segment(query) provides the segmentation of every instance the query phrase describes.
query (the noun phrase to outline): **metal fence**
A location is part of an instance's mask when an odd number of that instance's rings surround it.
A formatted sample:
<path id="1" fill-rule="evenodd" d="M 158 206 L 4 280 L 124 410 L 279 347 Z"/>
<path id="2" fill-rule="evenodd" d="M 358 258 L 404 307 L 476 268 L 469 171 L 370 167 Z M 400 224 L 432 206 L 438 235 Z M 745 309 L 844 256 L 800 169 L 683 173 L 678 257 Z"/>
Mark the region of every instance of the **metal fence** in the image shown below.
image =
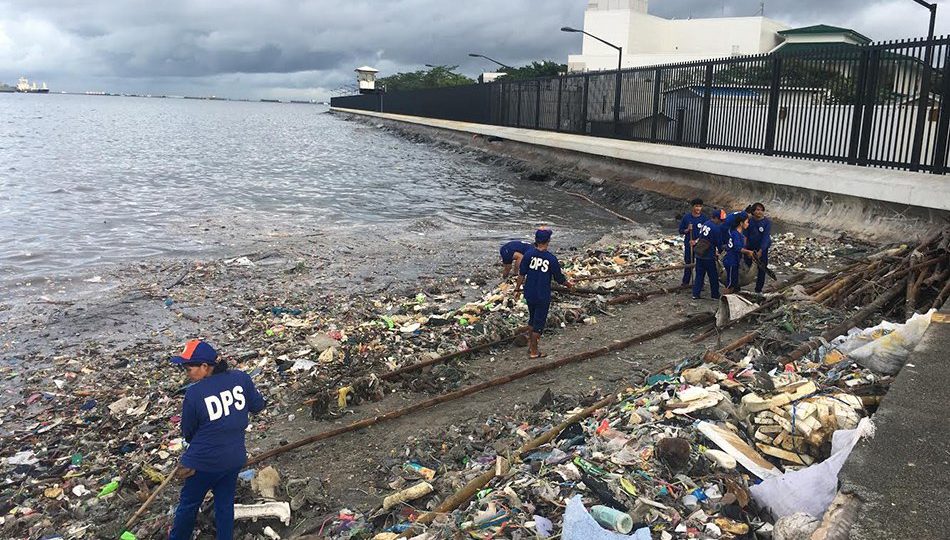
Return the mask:
<path id="1" fill-rule="evenodd" d="M 877 43 L 868 45 L 788 46 L 772 54 L 612 71 L 595 72 L 540 79 L 495 82 L 490 84 L 332 98 L 331 106 L 338 107 L 667 144 L 946 174 L 950 128 L 950 107 L 941 97 L 950 95 L 950 37 Z M 620 95 L 619 108 L 615 107 L 617 91 Z"/>

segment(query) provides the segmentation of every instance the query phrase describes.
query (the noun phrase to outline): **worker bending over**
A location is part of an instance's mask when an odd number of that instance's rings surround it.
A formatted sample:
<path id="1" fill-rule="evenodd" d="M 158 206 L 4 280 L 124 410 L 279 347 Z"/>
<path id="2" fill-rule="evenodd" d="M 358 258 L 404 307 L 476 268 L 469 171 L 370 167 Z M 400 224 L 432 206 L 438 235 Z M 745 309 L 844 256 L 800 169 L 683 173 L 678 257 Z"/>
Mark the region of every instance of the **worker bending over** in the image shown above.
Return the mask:
<path id="1" fill-rule="evenodd" d="M 519 268 L 524 253 L 533 248 L 529 243 L 517 240 L 512 240 L 502 245 L 500 249 L 500 253 L 503 266 L 503 280 L 508 278 L 511 273 L 512 267 Z"/>

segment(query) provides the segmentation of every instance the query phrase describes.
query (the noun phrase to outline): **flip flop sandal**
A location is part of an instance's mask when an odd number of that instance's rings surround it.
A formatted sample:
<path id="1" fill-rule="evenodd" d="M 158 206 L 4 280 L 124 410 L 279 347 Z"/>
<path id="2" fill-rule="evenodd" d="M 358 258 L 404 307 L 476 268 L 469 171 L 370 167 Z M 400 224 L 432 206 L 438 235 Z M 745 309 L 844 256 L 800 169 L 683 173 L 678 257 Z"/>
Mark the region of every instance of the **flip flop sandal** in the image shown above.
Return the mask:
<path id="1" fill-rule="evenodd" d="M 529 359 L 538 359 L 546 357 L 548 355 L 545 353 L 540 353 L 537 355 L 529 355 Z"/>

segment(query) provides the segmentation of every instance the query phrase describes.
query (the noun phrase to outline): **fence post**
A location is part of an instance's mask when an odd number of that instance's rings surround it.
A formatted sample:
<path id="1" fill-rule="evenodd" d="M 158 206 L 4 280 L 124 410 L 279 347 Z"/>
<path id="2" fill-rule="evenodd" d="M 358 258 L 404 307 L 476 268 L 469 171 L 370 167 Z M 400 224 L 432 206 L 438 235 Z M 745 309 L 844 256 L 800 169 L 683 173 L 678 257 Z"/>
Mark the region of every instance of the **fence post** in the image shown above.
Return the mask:
<path id="1" fill-rule="evenodd" d="M 869 62 L 870 51 L 865 48 L 861 52 L 858 69 L 853 104 L 850 138 L 849 143 L 848 164 L 857 165 L 860 144 L 861 130 L 863 122 L 863 108 L 867 91 Z"/>
<path id="2" fill-rule="evenodd" d="M 658 126 L 658 118 L 660 102 L 661 76 L 662 74 L 661 69 L 655 69 L 654 74 L 653 110 L 651 128 L 651 142 L 657 142 Z"/>
<path id="3" fill-rule="evenodd" d="M 588 108 L 589 90 L 589 74 L 585 73 L 584 76 L 583 101 L 582 106 L 582 113 L 581 117 L 582 123 L 582 132 L 586 134 L 588 130 L 587 129 Z"/>
<path id="4" fill-rule="evenodd" d="M 541 108 L 540 110 L 541 102 L 541 79 L 538 79 L 537 82 L 536 95 L 535 118 L 535 129 L 540 129 L 541 113 Z"/>
<path id="5" fill-rule="evenodd" d="M 482 84 L 481 86 L 485 95 L 486 102 L 485 119 L 484 123 L 489 124 L 493 124 L 494 122 L 492 111 L 492 90 L 493 86 L 489 83 L 487 84 Z"/>
<path id="6" fill-rule="evenodd" d="M 622 72 L 619 66 L 615 77 L 614 116 L 613 114 L 614 125 L 614 136 L 619 138 L 621 134 L 620 123 L 621 96 L 622 88 Z"/>
<path id="7" fill-rule="evenodd" d="M 857 165 L 867 166 L 869 159 L 871 135 L 871 130 L 874 113 L 874 109 L 877 101 L 877 84 L 878 72 L 880 64 L 880 49 L 875 49 L 870 52 L 868 63 L 868 73 L 865 88 L 860 143 L 857 159 Z"/>
<path id="8" fill-rule="evenodd" d="M 711 94 L 714 70 L 712 62 L 705 67 L 704 93 L 702 103 L 701 122 L 700 133 L 701 139 L 700 143 L 702 148 L 706 148 L 708 144 L 709 127 L 711 104 Z"/>
<path id="9" fill-rule="evenodd" d="M 562 99 L 563 83 L 564 77 L 559 76 L 558 79 L 557 104 L 556 119 L 555 131 L 561 131 L 561 117 Z"/>
<path id="10" fill-rule="evenodd" d="M 926 50 L 924 64 L 922 71 L 922 78 L 918 95 L 918 108 L 917 112 L 911 157 L 911 171 L 919 171 L 920 169 L 925 124 L 927 123 L 927 112 L 930 102 L 930 94 L 932 70 L 933 48 L 933 40 L 928 40 Z"/>
<path id="11" fill-rule="evenodd" d="M 385 92 L 379 92 L 378 95 L 378 111 L 376 112 L 383 113 L 384 111 L 384 104 L 383 106 Z"/>
<path id="12" fill-rule="evenodd" d="M 510 83 L 502 82 L 503 88 L 503 97 L 504 103 L 503 110 L 504 124 L 502 125 L 509 126 L 510 124 L 510 109 L 511 91 L 511 87 Z"/>
<path id="13" fill-rule="evenodd" d="M 517 120 L 516 127 L 521 127 L 522 115 L 522 97 L 523 81 L 519 81 L 517 84 L 518 88 L 517 97 Z"/>
<path id="14" fill-rule="evenodd" d="M 937 137 L 934 149 L 934 161 L 932 173 L 937 174 L 945 174 L 946 170 L 948 138 L 950 127 L 950 95 L 950 44 L 944 46 L 947 50 L 945 57 L 943 68 L 943 75 L 941 89 L 941 96 L 940 111 L 938 120 Z"/>
<path id="15" fill-rule="evenodd" d="M 781 78 L 782 59 L 778 56 L 773 56 L 772 61 L 772 68 L 767 115 L 765 146 L 765 155 L 774 155 L 777 126 L 777 119 L 779 107 L 779 101 Z"/>

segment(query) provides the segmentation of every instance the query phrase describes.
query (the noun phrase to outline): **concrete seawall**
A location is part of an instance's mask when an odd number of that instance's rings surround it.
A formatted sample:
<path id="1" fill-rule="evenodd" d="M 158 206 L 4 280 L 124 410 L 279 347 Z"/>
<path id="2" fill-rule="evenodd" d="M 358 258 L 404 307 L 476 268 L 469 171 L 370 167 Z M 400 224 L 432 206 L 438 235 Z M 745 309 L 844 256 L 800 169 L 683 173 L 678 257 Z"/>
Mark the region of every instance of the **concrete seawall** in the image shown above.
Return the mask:
<path id="1" fill-rule="evenodd" d="M 644 143 L 551 132 L 346 109 L 331 108 L 331 112 L 355 115 L 445 141 L 479 148 L 488 152 L 527 161 L 560 172 L 569 171 L 588 180 L 601 191 L 627 189 L 649 192 L 680 200 L 699 196 L 713 204 L 737 209 L 754 200 L 764 201 L 773 217 L 792 223 L 817 226 L 828 231 L 846 231 L 867 239 L 890 240 L 918 236 L 932 224 L 943 224 L 950 215 L 950 178 L 920 173 Z"/>

